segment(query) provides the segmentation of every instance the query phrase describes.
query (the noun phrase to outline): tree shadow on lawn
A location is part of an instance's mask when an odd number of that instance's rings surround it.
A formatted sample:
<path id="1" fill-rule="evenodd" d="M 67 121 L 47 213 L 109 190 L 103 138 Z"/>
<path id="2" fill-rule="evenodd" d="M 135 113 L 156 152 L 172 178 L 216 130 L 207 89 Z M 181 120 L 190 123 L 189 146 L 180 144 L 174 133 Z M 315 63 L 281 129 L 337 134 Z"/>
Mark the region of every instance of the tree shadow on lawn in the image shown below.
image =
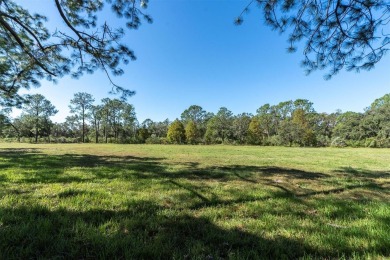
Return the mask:
<path id="1" fill-rule="evenodd" d="M 17 174 L 23 174 L 25 177 L 18 181 L 21 183 L 64 183 L 92 181 L 98 179 L 106 179 L 125 178 L 127 174 L 124 173 L 123 170 L 130 170 L 138 172 L 146 171 L 150 171 L 154 172 L 162 169 L 158 161 L 163 158 L 154 158 L 130 156 L 117 157 L 115 156 L 101 156 L 86 154 L 70 154 L 50 155 L 43 153 L 38 149 L 0 149 L 0 170 L 14 169 Z M 68 169 L 78 169 L 82 171 L 86 171 L 90 175 L 81 177 L 64 174 Z M 7 180 L 6 176 L 0 174 L 0 183 Z"/>
<path id="2" fill-rule="evenodd" d="M 350 176 L 360 178 L 365 178 L 380 179 L 378 178 L 389 179 L 390 181 L 390 171 L 375 171 L 364 169 L 349 167 L 342 167 L 338 169 L 335 172 L 344 174 L 346 176 Z"/>
<path id="3" fill-rule="evenodd" d="M 160 213 L 164 211 L 165 207 L 146 201 L 130 202 L 126 211 L 114 211 L 98 209 L 90 211 L 75 212 L 64 209 L 53 210 L 39 207 L 24 208 L 0 207 L 0 258 L 89 258 L 199 258 L 203 259 L 234 258 L 295 258 L 308 254 L 316 255 L 319 251 L 303 239 L 299 240 L 278 235 L 272 239 L 237 228 L 227 230 L 220 227 L 205 218 L 178 213 L 167 217 Z M 326 196 L 356 189 L 389 193 L 386 189 L 376 182 L 374 178 L 382 178 L 387 174 L 373 172 L 371 181 L 367 181 L 363 184 L 346 185 L 321 191 L 307 189 L 300 193 L 289 185 L 291 181 L 303 181 L 320 182 L 332 177 L 326 174 L 272 166 L 270 167 L 238 165 L 215 167 L 202 167 L 196 162 L 182 163 L 177 169 L 175 164 L 164 162 L 162 158 L 123 156 L 101 156 L 85 154 L 46 155 L 38 150 L 2 149 L 0 153 L 0 169 L 18 169 L 25 176 L 16 183 L 27 185 L 31 184 L 76 183 L 100 181 L 117 179 L 138 184 L 141 180 L 150 185 L 150 180 L 159 180 L 163 183 L 187 192 L 198 201 L 184 208 L 191 211 L 255 202 L 280 199 L 290 201 L 291 205 L 305 204 L 304 198 L 318 196 Z M 227 184 L 239 182 L 243 191 L 232 192 L 232 198 L 208 197 L 201 186 L 209 181 Z M 341 213 L 334 213 L 336 217 L 362 216 L 362 210 L 350 207 L 349 201 L 341 203 L 319 198 L 316 202 L 326 201 L 327 205 L 334 205 Z M 63 199 L 86 194 L 84 190 L 70 189 L 57 194 L 59 198 Z M 330 241 L 329 249 L 322 249 L 320 255 L 337 257 L 339 253 L 331 248 L 339 248 L 336 241 Z M 366 248 L 343 245 L 345 255 L 351 256 L 353 252 L 360 254 L 368 253 Z M 269 195 L 255 196 L 249 192 L 253 188 L 271 189 Z M 390 254 L 387 246 L 382 242 L 373 251 L 383 254 Z M 69 176 L 66 171 L 75 168 L 80 170 L 81 174 Z M 5 184 L 3 193 L 22 194 L 13 188 L 9 190 Z M 288 214 L 278 209 L 269 209 L 268 213 L 277 214 Z M 7 184 L 7 176 L 0 175 L 0 183 Z M 300 217 L 307 217 L 305 213 L 290 209 Z M 285 178 L 285 182 L 278 182 L 279 178 Z M 385 196 L 380 201 L 386 202 Z"/>
<path id="4" fill-rule="evenodd" d="M 202 200 L 196 207 L 226 203 L 217 199 L 210 201 L 199 192 L 199 187 L 188 183 L 184 185 L 181 180 L 192 182 L 216 181 L 221 182 L 241 181 L 254 185 L 262 185 L 278 189 L 281 196 L 294 197 L 304 197 L 322 194 L 331 194 L 359 188 L 363 188 L 369 190 L 386 192 L 386 187 L 374 181 L 378 178 L 388 178 L 390 173 L 358 170 L 349 167 L 338 169 L 338 173 L 352 174 L 356 180 L 364 180 L 364 184 L 345 184 L 339 187 L 322 190 L 304 189 L 298 189 L 290 184 L 295 181 L 309 181 L 313 186 L 332 176 L 323 173 L 315 172 L 309 172 L 297 169 L 292 169 L 273 166 L 260 166 L 240 165 L 201 167 L 195 162 L 184 162 L 176 169 L 177 164 L 163 162 L 164 158 L 125 156 L 102 156 L 86 154 L 74 154 L 50 155 L 43 153 L 38 149 L 8 149 L 0 149 L 0 169 L 16 168 L 25 176 L 16 183 L 54 183 L 91 182 L 99 180 L 110 180 L 117 179 L 125 181 L 135 181 L 152 179 L 162 180 L 169 184 L 186 190 Z M 250 201 L 258 198 L 245 196 L 236 200 L 228 201 L 227 203 L 242 202 L 246 199 Z M 81 174 L 65 174 L 68 169 L 80 170 Z M 0 176 L 0 184 L 7 182 L 8 178 L 4 174 Z"/>
<path id="5" fill-rule="evenodd" d="M 176 179 L 181 178 L 192 180 L 206 180 L 229 181 L 237 178 L 246 181 L 256 183 L 251 177 L 258 175 L 266 177 L 276 175 L 290 177 L 296 179 L 314 179 L 328 177 L 323 173 L 307 172 L 295 169 L 288 169 L 276 167 L 265 167 L 236 165 L 230 166 L 198 168 L 198 163 L 192 162 L 182 163 L 181 168 L 171 171 L 167 170 L 169 166 L 177 166 L 162 162 L 164 158 L 125 156 L 101 156 L 86 154 L 72 154 L 50 155 L 43 153 L 38 149 L 14 149 L 8 148 L 0 150 L 0 156 L 3 160 L 0 164 L 0 170 L 13 168 L 18 169 L 20 173 L 25 173 L 26 177 L 22 182 L 56 183 L 82 182 L 84 179 L 73 176 L 62 176 L 67 169 L 74 168 L 92 169 L 90 178 L 88 180 L 95 178 L 107 179 L 124 178 L 146 178 L 167 177 Z M 5 177 L 0 175 L 0 181 L 6 181 Z"/>
<path id="6" fill-rule="evenodd" d="M 262 236 L 261 230 L 255 234 L 246 231 L 244 227 L 223 228 L 211 222 L 207 217 L 197 217 L 179 213 L 175 216 L 163 214 L 164 208 L 149 201 L 133 201 L 128 203 L 126 210 L 117 211 L 100 209 L 77 212 L 64 209 L 51 210 L 39 206 L 14 208 L 0 207 L 0 258 L 5 259 L 49 258 L 84 259 L 209 259 L 225 259 L 229 258 L 244 259 L 293 259 L 307 255 L 340 256 L 340 252 L 334 250 L 340 241 L 330 241 L 328 249 L 318 250 L 302 239 L 296 239 L 280 235 L 269 237 Z M 361 254 L 365 253 L 363 249 L 357 250 L 344 244 L 344 254 L 349 256 L 353 252 Z"/>
<path id="7" fill-rule="evenodd" d="M 49 155 L 44 153 L 39 149 L 34 148 L 26 149 L 6 148 L 4 149 L 0 149 L 0 156 L 3 160 L 0 164 L 0 169 L 6 169 L 10 167 L 18 167 L 22 169 L 36 169 L 34 168 L 44 169 L 51 168 L 55 170 L 72 167 L 89 167 L 110 166 L 114 165 L 118 166 L 127 164 L 133 161 L 137 163 L 142 162 L 162 160 L 164 158 L 127 156 L 102 156 L 87 154 L 67 154 Z"/>
<path id="8" fill-rule="evenodd" d="M 185 189 L 186 187 L 173 180 L 181 179 L 191 181 L 216 181 L 221 182 L 240 181 L 255 185 L 268 185 L 279 189 L 288 195 L 297 196 L 309 196 L 319 194 L 329 194 L 342 192 L 346 190 L 362 187 L 374 190 L 384 190 L 381 185 L 374 181 L 379 178 L 390 178 L 390 172 L 377 172 L 365 170 L 359 170 L 348 167 L 338 169 L 336 173 L 352 174 L 355 180 L 362 180 L 366 182 L 360 185 L 346 184 L 341 187 L 319 191 L 306 189 L 298 193 L 295 188 L 290 190 L 292 181 L 309 181 L 314 184 L 319 183 L 332 176 L 323 173 L 306 171 L 272 166 L 260 166 L 240 165 L 201 167 L 195 162 L 178 163 L 180 167 L 175 168 L 178 164 L 163 162 L 164 158 L 127 156 L 102 156 L 86 154 L 73 154 L 51 155 L 43 153 L 38 149 L 0 149 L 0 169 L 18 169 L 17 173 L 25 176 L 17 182 L 22 183 L 56 183 L 89 182 L 97 180 L 107 180 L 118 179 L 126 181 L 148 179 L 160 179 Z M 64 174 L 69 169 L 80 170 L 81 174 Z M 1 174 L 0 179 L 0 184 L 8 181 L 7 175 Z M 199 197 L 194 191 L 196 187 L 192 187 L 192 192 Z"/>

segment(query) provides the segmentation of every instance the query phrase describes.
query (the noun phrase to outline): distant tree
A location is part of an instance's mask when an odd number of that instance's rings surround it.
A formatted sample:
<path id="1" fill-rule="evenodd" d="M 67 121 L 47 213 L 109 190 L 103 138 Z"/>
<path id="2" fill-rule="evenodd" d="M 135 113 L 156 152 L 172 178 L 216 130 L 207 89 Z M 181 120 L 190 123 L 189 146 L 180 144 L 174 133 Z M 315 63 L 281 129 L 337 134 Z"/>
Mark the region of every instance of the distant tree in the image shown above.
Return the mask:
<path id="1" fill-rule="evenodd" d="M 137 134 L 138 138 L 141 143 L 145 143 L 146 139 L 148 139 L 150 136 L 150 134 L 148 130 L 142 126 L 142 127 L 137 130 Z"/>
<path id="2" fill-rule="evenodd" d="M 317 141 L 317 145 L 322 146 L 327 146 L 331 144 L 331 139 L 333 135 L 334 127 L 335 127 L 337 118 L 339 114 L 337 113 L 338 112 L 329 114 L 325 113 L 313 113 L 311 114 L 309 119 L 310 125 L 311 125 L 316 136 Z"/>
<path id="3" fill-rule="evenodd" d="M 39 94 L 33 94 L 35 95 L 30 95 L 25 98 L 26 102 L 23 107 L 23 112 L 30 117 L 34 124 L 35 140 L 36 144 L 38 141 L 38 136 L 39 130 L 43 129 L 43 124 L 50 122 L 49 117 L 55 115 L 58 111 L 51 103 L 50 101 L 46 99 L 43 95 Z"/>
<path id="4" fill-rule="evenodd" d="M 31 116 L 22 113 L 21 115 L 13 120 L 12 121 L 12 125 L 10 125 L 11 127 L 7 129 L 6 134 L 5 132 L 6 137 L 17 137 L 18 141 L 19 141 L 21 137 L 34 137 L 34 131 L 32 131 L 34 128 L 34 121 Z"/>
<path id="5" fill-rule="evenodd" d="M 59 138 L 66 138 L 70 136 L 69 131 L 68 127 L 67 129 L 67 125 L 64 121 L 63 123 L 54 123 L 52 129 L 52 135 L 56 138 L 57 138 L 57 142 L 65 142 L 65 139 L 58 139 Z"/>
<path id="6" fill-rule="evenodd" d="M 258 122 L 264 129 L 265 135 L 266 133 L 267 138 L 269 138 L 276 133 L 276 120 L 277 120 L 274 106 L 271 106 L 270 104 L 266 104 L 257 109 L 257 116 Z"/>
<path id="7" fill-rule="evenodd" d="M 249 125 L 250 125 L 251 121 L 252 115 L 247 113 L 241 113 L 243 114 L 236 115 L 233 120 L 232 129 L 233 135 L 235 139 L 239 144 L 243 144 L 247 142 Z"/>
<path id="8" fill-rule="evenodd" d="M 140 127 L 137 132 L 138 132 L 138 138 L 143 144 L 154 132 L 155 122 L 152 120 L 148 118 L 147 117 L 140 125 Z M 166 136 L 166 132 L 165 135 L 163 136 Z"/>
<path id="9" fill-rule="evenodd" d="M 313 105 L 313 103 L 306 99 L 296 99 L 293 103 L 293 109 L 294 111 L 298 110 L 302 110 L 302 111 L 304 114 L 313 113 L 315 112 Z"/>
<path id="10" fill-rule="evenodd" d="M 154 124 L 153 133 L 158 137 L 165 137 L 167 136 L 168 128 L 170 123 L 168 119 L 165 120 L 161 122 L 158 122 Z"/>
<path id="11" fill-rule="evenodd" d="M 130 104 L 123 101 L 122 102 L 122 111 L 121 111 L 119 123 L 121 128 L 121 133 L 122 143 L 126 140 L 131 136 L 135 136 L 136 132 L 136 126 L 138 123 L 136 116 L 135 110 L 134 106 Z"/>
<path id="12" fill-rule="evenodd" d="M 367 110 L 371 110 L 380 109 L 381 107 L 388 106 L 390 105 L 390 94 L 386 94 L 380 98 L 376 99 L 370 106 Z"/>
<path id="13" fill-rule="evenodd" d="M 316 144 L 316 138 L 311 126 L 308 121 L 306 113 L 304 108 L 297 108 L 293 113 L 291 122 L 292 124 L 292 135 L 295 143 L 301 146 L 315 146 Z"/>
<path id="14" fill-rule="evenodd" d="M 99 134 L 102 117 L 102 106 L 98 105 L 92 105 L 90 108 L 90 115 L 91 121 L 95 131 L 95 143 L 99 143 Z"/>
<path id="15" fill-rule="evenodd" d="M 256 116 L 252 117 L 252 118 L 248 127 L 248 142 L 251 144 L 262 144 L 262 141 L 264 137 L 264 133 L 258 117 Z"/>
<path id="16" fill-rule="evenodd" d="M 129 104 L 122 100 L 105 98 L 102 101 L 102 107 L 101 111 L 102 115 L 102 119 L 105 141 L 107 144 L 108 140 L 108 136 L 114 137 L 115 142 L 118 142 L 119 135 L 125 131 L 125 128 L 127 128 L 127 131 L 133 131 L 134 125 L 136 121 L 135 113 L 134 108 L 131 104 Z"/>
<path id="17" fill-rule="evenodd" d="M 109 105 L 110 113 L 110 120 L 111 128 L 113 132 L 113 136 L 116 142 L 118 142 L 118 139 L 120 134 L 124 127 L 124 113 L 126 106 L 126 104 L 120 100 L 116 99 L 112 99 Z"/>
<path id="18" fill-rule="evenodd" d="M 92 107 L 94 101 L 95 101 L 91 94 L 90 94 L 83 92 L 79 92 L 74 94 L 74 98 L 70 100 L 70 106 L 69 104 L 70 111 L 71 113 L 76 115 L 82 122 L 82 140 L 83 144 L 85 142 L 86 128 L 85 129 L 86 124 L 85 121 L 91 116 L 90 114 L 90 110 Z"/>
<path id="19" fill-rule="evenodd" d="M 362 138 L 374 138 L 377 143 L 377 146 L 381 146 L 388 147 L 390 146 L 390 94 L 387 94 L 382 97 L 377 99 L 372 103 L 370 107 L 366 109 L 364 116 L 360 122 L 360 127 L 362 135 Z"/>
<path id="20" fill-rule="evenodd" d="M 277 127 L 280 122 L 288 118 L 291 118 L 293 112 L 295 108 L 295 102 L 294 102 L 290 100 L 288 101 L 281 102 L 276 105 L 272 107 L 273 116 L 274 116 L 273 120 L 276 126 Z"/>
<path id="21" fill-rule="evenodd" d="M 279 131 L 281 122 L 291 117 L 292 113 L 294 109 L 293 101 L 286 101 L 284 102 L 280 102 L 279 104 L 275 105 L 266 104 L 257 109 L 257 116 L 261 125 L 265 132 L 268 140 L 272 136 L 279 134 Z"/>
<path id="22" fill-rule="evenodd" d="M 185 125 L 190 122 L 192 121 L 196 123 L 194 124 L 201 124 L 204 120 L 206 116 L 206 112 L 201 106 L 195 105 L 191 105 L 189 108 L 184 111 L 181 115 L 181 120 L 183 123 Z"/>
<path id="23" fill-rule="evenodd" d="M 151 130 L 154 124 L 153 120 L 152 120 L 148 118 L 144 120 L 141 124 L 142 127 L 146 129 Z"/>
<path id="24" fill-rule="evenodd" d="M 293 145 L 295 140 L 300 137 L 299 133 L 297 131 L 296 124 L 295 126 L 291 119 L 292 118 L 281 121 L 279 129 L 279 133 L 278 133 L 277 137 L 280 138 L 281 143 L 276 145 L 286 145 L 291 146 Z M 298 137 L 297 135 L 298 133 Z"/>
<path id="25" fill-rule="evenodd" d="M 223 142 L 229 138 L 232 137 L 232 129 L 233 117 L 233 113 L 225 107 L 221 107 L 215 116 L 216 120 L 216 125 L 219 137 L 221 137 Z"/>
<path id="26" fill-rule="evenodd" d="M 206 131 L 204 136 L 204 140 L 207 144 L 214 143 L 219 143 L 223 140 L 218 140 L 220 139 L 218 129 L 218 119 L 214 116 L 208 121 Z"/>
<path id="27" fill-rule="evenodd" d="M 362 136 L 362 133 L 360 127 L 360 122 L 363 118 L 364 114 L 349 111 L 339 115 L 337 118 L 337 122 L 335 127 L 333 136 L 335 137 L 339 137 L 346 140 L 360 140 Z"/>
<path id="28" fill-rule="evenodd" d="M 195 144 L 197 140 L 199 134 L 196 123 L 193 121 L 189 121 L 186 126 L 185 129 L 185 134 L 187 142 L 187 143 L 191 144 Z"/>
<path id="29" fill-rule="evenodd" d="M 215 115 L 210 119 L 209 119 L 207 123 L 207 127 L 205 135 L 205 141 L 208 143 L 223 143 L 229 139 L 233 137 L 232 127 L 233 121 L 233 113 L 225 107 L 221 107 L 216 115 Z"/>
<path id="30" fill-rule="evenodd" d="M 109 105 L 110 99 L 108 98 L 104 98 L 100 101 L 102 102 L 100 111 L 101 115 L 101 122 L 102 122 L 104 142 L 107 143 L 108 143 L 108 138 L 110 126 L 110 109 Z"/>
<path id="31" fill-rule="evenodd" d="M 181 120 L 185 126 L 191 121 L 193 121 L 196 125 L 199 132 L 199 135 L 202 136 L 205 134 L 207 125 L 207 121 L 213 116 L 212 114 L 205 111 L 201 106 L 195 105 L 191 105 L 189 108 L 184 111 L 181 115 Z"/>
<path id="32" fill-rule="evenodd" d="M 67 132 L 66 136 L 69 137 L 75 138 L 78 137 L 79 139 L 80 135 L 80 131 L 81 127 L 79 118 L 75 115 L 71 116 L 67 116 L 65 119 L 64 126 L 63 126 L 65 131 Z"/>
<path id="33" fill-rule="evenodd" d="M 287 117 L 280 121 L 278 129 L 278 136 L 284 145 L 292 146 L 293 145 L 306 146 L 315 145 L 315 135 L 313 131 L 310 126 L 304 109 L 298 106 L 298 108 L 293 111 L 291 117 Z"/>
<path id="34" fill-rule="evenodd" d="M 183 143 L 185 140 L 185 130 L 183 124 L 177 118 L 169 127 L 168 131 L 167 136 L 168 141 L 179 144 Z"/>

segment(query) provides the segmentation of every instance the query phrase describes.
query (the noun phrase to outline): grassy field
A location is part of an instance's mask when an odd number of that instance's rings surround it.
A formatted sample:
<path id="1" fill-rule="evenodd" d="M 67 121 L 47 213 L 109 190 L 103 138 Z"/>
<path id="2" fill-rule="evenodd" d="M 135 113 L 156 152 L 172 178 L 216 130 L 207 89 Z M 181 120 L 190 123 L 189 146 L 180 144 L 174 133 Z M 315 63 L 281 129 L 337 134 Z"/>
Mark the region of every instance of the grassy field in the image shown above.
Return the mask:
<path id="1" fill-rule="evenodd" d="M 382 259 L 390 257 L 390 149 L 322 149 L 270 147 L 215 146 L 55 144 L 45 145 L 19 144 L 0 144 L 0 259 L 57 258 L 68 258 L 189 259 L 326 258 Z"/>

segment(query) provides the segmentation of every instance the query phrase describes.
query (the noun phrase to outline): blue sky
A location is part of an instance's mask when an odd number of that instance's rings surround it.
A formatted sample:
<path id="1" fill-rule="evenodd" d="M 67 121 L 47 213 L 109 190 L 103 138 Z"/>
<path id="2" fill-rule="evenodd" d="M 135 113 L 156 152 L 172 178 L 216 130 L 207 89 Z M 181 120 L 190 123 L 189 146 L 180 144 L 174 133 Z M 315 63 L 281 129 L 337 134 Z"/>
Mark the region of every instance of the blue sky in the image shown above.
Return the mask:
<path id="1" fill-rule="evenodd" d="M 287 53 L 286 35 L 280 35 L 265 25 L 259 9 L 255 7 L 245 16 L 243 25 L 239 26 L 233 24 L 234 19 L 249 1 L 231 0 L 150 0 L 147 11 L 154 19 L 154 24 L 143 24 L 137 31 L 129 31 L 123 40 L 136 54 L 137 60 L 124 67 L 125 75 L 113 78 L 117 84 L 136 91 L 136 95 L 128 100 L 134 106 L 140 123 L 147 118 L 157 121 L 179 118 L 181 113 L 191 105 L 199 105 L 209 112 L 215 112 L 224 105 L 235 114 L 246 112 L 255 114 L 257 108 L 266 103 L 276 104 L 282 101 L 304 98 L 313 102 L 316 111 L 332 113 L 337 109 L 362 112 L 373 100 L 390 92 L 390 56 L 385 57 L 372 71 L 359 73 L 343 72 L 328 81 L 323 80 L 324 71 L 319 71 L 307 76 L 299 65 L 302 57 L 302 47 L 294 54 Z M 33 89 L 28 93 L 41 93 L 55 105 L 60 112 L 52 120 L 62 122 L 69 112 L 68 105 L 75 92 L 88 92 L 95 97 L 96 103 L 105 97 L 109 97 L 110 84 L 104 73 L 99 71 L 92 75 L 87 75 L 77 80 L 66 77 L 62 78 L 57 85 L 43 81 L 41 88 Z M 18 0 L 21 4 L 32 10 L 45 14 L 49 17 L 50 26 L 61 26 L 61 21 L 57 18 L 53 0 Z M 108 14 L 105 18 L 115 25 L 121 24 Z"/>

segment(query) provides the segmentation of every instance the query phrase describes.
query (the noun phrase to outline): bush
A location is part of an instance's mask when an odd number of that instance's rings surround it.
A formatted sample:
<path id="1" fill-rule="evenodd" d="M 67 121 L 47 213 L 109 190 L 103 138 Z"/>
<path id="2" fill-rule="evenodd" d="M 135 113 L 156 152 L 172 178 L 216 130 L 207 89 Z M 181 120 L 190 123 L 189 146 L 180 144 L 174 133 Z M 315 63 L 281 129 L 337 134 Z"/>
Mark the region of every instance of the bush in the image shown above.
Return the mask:
<path id="1" fill-rule="evenodd" d="M 130 144 L 139 144 L 144 142 L 139 138 L 137 137 L 128 137 L 130 138 L 125 138 L 123 143 Z"/>
<path id="2" fill-rule="evenodd" d="M 267 139 L 267 141 L 268 145 L 275 146 L 283 146 L 284 144 L 283 140 L 282 139 L 279 135 L 274 135 Z"/>
<path id="3" fill-rule="evenodd" d="M 365 141 L 365 147 L 374 148 L 375 148 L 379 147 L 376 138 L 372 137 L 371 138 L 367 138 Z"/>
<path id="4" fill-rule="evenodd" d="M 377 139 L 378 147 L 385 148 L 390 148 L 390 140 L 389 138 L 385 139 L 386 138 L 378 140 Z"/>
<path id="5" fill-rule="evenodd" d="M 227 145 L 236 145 L 237 143 L 235 141 L 228 138 L 226 138 L 222 143 L 221 141 L 222 144 Z"/>
<path id="6" fill-rule="evenodd" d="M 377 147 L 377 142 L 375 137 L 372 137 L 365 139 L 364 146 L 367 147 L 373 148 Z"/>
<path id="7" fill-rule="evenodd" d="M 318 135 L 316 139 L 317 141 L 317 147 L 327 147 L 331 145 L 331 139 L 329 137 L 321 135 Z"/>
<path id="8" fill-rule="evenodd" d="M 146 139 L 145 142 L 147 144 L 167 144 L 168 142 L 166 138 L 162 137 L 157 137 L 152 135 L 152 136 Z"/>
<path id="9" fill-rule="evenodd" d="M 356 148 L 359 147 L 363 147 L 365 146 L 365 142 L 364 141 L 356 140 L 350 140 L 346 142 L 348 144 L 346 145 L 352 147 Z"/>
<path id="10" fill-rule="evenodd" d="M 331 143 L 331 147 L 346 147 L 347 145 L 346 141 L 342 138 L 340 137 L 336 137 L 336 139 L 335 137 Z"/>
<path id="11" fill-rule="evenodd" d="M 375 139 L 371 141 L 369 145 L 370 148 L 375 148 L 379 146 L 377 146 L 377 142 Z"/>
<path id="12" fill-rule="evenodd" d="M 13 142 L 17 142 L 17 138 L 12 138 L 8 137 L 6 138 L 2 138 L 2 142 L 6 142 L 9 143 Z"/>

